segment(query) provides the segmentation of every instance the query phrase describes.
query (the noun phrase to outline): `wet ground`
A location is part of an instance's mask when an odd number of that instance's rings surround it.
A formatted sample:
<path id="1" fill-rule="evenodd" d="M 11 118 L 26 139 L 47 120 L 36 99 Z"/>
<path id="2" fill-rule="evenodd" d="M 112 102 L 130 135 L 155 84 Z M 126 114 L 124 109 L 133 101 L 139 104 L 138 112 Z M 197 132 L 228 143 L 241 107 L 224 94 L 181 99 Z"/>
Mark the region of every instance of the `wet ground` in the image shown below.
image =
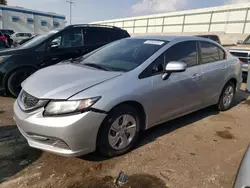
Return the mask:
<path id="1" fill-rule="evenodd" d="M 0 188 L 28 188 L 26 187 L 38 188 L 42 187 L 47 188 L 57 187 L 68 188 L 115 188 L 114 179 L 122 171 L 129 175 L 127 184 L 123 185 L 122 188 L 150 188 L 169 187 L 178 188 L 182 187 L 213 188 L 228 188 L 232 187 L 240 162 L 249 143 L 250 133 L 249 113 L 250 111 L 250 98 L 248 94 L 242 91 L 236 96 L 235 106 L 229 111 L 220 113 L 211 107 L 164 124 L 151 129 L 142 134 L 139 146 L 133 151 L 123 156 L 111 159 L 107 159 L 100 157 L 96 154 L 92 154 L 79 158 L 67 158 L 30 148 L 25 140 L 20 134 L 12 119 L 12 107 L 14 100 L 10 98 L 0 97 Z"/>

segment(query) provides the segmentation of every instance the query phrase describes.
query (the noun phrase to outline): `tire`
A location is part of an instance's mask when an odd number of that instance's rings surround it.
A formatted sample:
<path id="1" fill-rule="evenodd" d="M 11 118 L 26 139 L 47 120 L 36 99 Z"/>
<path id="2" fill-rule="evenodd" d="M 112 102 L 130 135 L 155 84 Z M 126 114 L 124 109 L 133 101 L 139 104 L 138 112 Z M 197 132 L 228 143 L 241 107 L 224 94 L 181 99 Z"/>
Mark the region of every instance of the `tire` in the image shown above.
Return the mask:
<path id="1" fill-rule="evenodd" d="M 35 70 L 31 68 L 20 68 L 11 73 L 7 81 L 7 88 L 10 94 L 14 96 L 15 97 L 17 97 L 21 90 L 21 83 L 32 74 L 36 71 Z"/>
<path id="2" fill-rule="evenodd" d="M 234 83 L 230 81 L 230 82 L 227 83 L 224 87 L 221 94 L 219 101 L 217 105 L 218 110 L 221 111 L 225 111 L 231 108 L 232 106 L 233 100 L 234 102 L 235 92 L 235 87 L 236 87 Z M 230 98 L 229 95 L 227 93 L 229 92 L 230 94 Z M 231 89 L 229 89 L 230 87 Z M 230 90 L 230 92 L 228 91 Z"/>
<path id="3" fill-rule="evenodd" d="M 108 115 L 107 117 L 102 124 L 101 128 L 98 135 L 97 147 L 101 154 L 107 157 L 113 157 L 125 154 L 126 153 L 133 149 L 136 145 L 138 140 L 140 131 L 141 123 L 142 122 L 138 113 L 136 109 L 129 105 L 124 104 L 114 108 Z M 119 129 L 120 127 L 121 131 L 122 132 L 116 131 L 118 132 L 114 131 L 114 127 Z M 128 142 L 127 143 L 122 141 L 126 140 Z M 126 127 L 124 129 L 123 130 L 122 127 Z M 110 144 L 113 143 L 113 146 Z M 125 129 L 124 133 L 123 131 Z M 135 128 L 134 126 L 135 123 Z M 127 133 L 126 131 L 127 128 Z"/>

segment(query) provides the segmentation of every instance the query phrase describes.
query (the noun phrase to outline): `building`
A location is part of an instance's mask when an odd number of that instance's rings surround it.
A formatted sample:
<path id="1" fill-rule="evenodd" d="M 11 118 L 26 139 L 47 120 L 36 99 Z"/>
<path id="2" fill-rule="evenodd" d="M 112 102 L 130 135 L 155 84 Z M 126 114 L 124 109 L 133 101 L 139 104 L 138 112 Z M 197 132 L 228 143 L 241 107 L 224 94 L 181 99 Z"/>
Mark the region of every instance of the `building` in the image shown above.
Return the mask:
<path id="1" fill-rule="evenodd" d="M 1 5 L 0 8 L 0 28 L 3 29 L 11 29 L 15 31 L 16 32 L 26 32 L 38 34 L 44 33 L 54 29 L 54 28 L 63 27 L 65 26 L 65 17 L 66 16 L 53 13 L 44 12 L 27 9 L 20 7 L 7 6 Z"/>
<path id="2" fill-rule="evenodd" d="M 224 43 L 229 43 L 237 41 L 237 39 L 244 39 L 250 32 L 250 3 L 243 4 L 237 4 L 206 8 L 174 12 L 159 14 L 145 16 L 135 17 L 131 17 L 119 19 L 110 20 L 93 22 L 93 24 L 101 24 L 115 26 L 120 27 L 126 29 L 129 33 L 133 35 L 144 34 L 179 34 L 183 35 L 215 33 L 222 36 Z"/>

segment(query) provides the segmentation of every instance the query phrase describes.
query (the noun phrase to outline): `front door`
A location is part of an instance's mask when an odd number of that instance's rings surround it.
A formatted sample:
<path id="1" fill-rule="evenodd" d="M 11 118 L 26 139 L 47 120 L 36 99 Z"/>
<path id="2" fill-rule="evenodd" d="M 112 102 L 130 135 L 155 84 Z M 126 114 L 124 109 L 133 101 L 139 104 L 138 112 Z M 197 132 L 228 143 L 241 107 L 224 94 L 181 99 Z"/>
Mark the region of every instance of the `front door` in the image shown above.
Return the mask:
<path id="1" fill-rule="evenodd" d="M 149 113 L 149 125 L 154 125 L 172 118 L 176 117 L 194 110 L 199 108 L 201 104 L 201 98 L 200 94 L 201 84 L 201 78 L 202 74 L 201 65 L 198 64 L 198 45 L 196 41 L 187 41 L 185 42 L 178 43 L 171 47 L 150 66 L 154 69 L 157 68 L 156 70 L 163 70 L 164 62 L 167 63 L 173 61 L 185 62 L 188 66 L 185 72 L 181 72 L 171 73 L 166 80 L 162 80 L 162 73 L 159 73 L 151 77 L 145 79 L 152 79 L 152 86 L 153 88 L 150 94 L 148 95 L 150 100 L 152 101 L 151 106 Z"/>

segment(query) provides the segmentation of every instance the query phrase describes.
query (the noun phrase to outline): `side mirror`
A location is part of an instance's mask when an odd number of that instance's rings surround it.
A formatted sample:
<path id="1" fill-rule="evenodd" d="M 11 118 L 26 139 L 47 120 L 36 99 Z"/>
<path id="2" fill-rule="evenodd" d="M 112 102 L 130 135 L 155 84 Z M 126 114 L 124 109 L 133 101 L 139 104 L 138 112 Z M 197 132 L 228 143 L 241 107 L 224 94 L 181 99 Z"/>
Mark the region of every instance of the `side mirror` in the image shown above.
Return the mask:
<path id="1" fill-rule="evenodd" d="M 162 77 L 164 81 L 169 75 L 171 74 L 169 73 L 178 72 L 184 72 L 186 70 L 187 66 L 187 64 L 183 62 L 180 62 L 172 61 L 168 63 L 167 63 L 165 67 L 164 73 Z"/>
<path id="2" fill-rule="evenodd" d="M 59 48 L 59 44 L 56 42 L 52 42 L 51 44 L 50 42 L 49 48 L 51 49 L 55 49 Z"/>
<path id="3" fill-rule="evenodd" d="M 244 42 L 242 40 L 238 40 L 237 43 L 238 44 L 242 44 Z"/>

